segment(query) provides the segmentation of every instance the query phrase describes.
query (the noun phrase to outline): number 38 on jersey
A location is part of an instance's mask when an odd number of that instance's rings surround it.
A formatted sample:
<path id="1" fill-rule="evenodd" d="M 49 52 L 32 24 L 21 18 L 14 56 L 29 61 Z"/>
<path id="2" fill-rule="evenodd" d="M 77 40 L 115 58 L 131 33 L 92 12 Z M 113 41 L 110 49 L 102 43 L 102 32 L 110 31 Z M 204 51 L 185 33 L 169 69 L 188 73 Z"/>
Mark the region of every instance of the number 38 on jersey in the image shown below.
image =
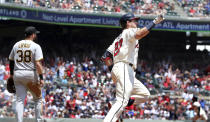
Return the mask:
<path id="1" fill-rule="evenodd" d="M 15 60 L 18 62 L 24 62 L 28 63 L 31 62 L 32 58 L 32 54 L 31 50 L 24 50 L 26 51 L 22 50 L 17 50 L 18 57 L 19 58 Z"/>

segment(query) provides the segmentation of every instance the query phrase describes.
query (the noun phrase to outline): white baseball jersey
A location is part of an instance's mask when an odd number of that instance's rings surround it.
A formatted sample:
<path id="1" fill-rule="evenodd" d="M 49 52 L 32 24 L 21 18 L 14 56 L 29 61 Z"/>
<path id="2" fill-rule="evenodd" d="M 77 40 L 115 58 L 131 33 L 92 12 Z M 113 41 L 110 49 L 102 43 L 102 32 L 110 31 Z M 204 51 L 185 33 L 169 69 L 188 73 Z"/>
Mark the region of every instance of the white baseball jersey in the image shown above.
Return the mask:
<path id="1" fill-rule="evenodd" d="M 128 29 L 124 29 L 123 31 L 114 41 L 109 47 L 107 50 L 108 51 L 113 54 L 113 56 L 114 64 L 118 62 L 124 62 L 133 64 L 135 69 L 137 66 L 137 62 L 139 46 L 138 40 L 135 37 L 136 32 L 141 28 L 130 28 Z"/>
<path id="2" fill-rule="evenodd" d="M 114 65 L 111 72 L 113 81 L 115 81 L 116 87 L 116 100 L 107 114 L 103 121 L 104 122 L 116 122 L 119 117 L 122 113 L 124 109 L 127 105 L 130 97 L 134 97 L 135 99 L 135 103 L 142 103 L 146 101 L 150 95 L 149 91 L 139 80 L 135 78 L 135 71 L 130 66 L 126 65 L 126 63 L 130 63 L 134 65 L 133 67 L 136 68 L 138 55 L 139 45 L 138 41 L 135 37 L 136 32 L 140 29 L 138 28 L 130 28 L 123 30 L 123 31 L 114 41 L 107 50 L 113 54 L 114 64 Z"/>
<path id="3" fill-rule="evenodd" d="M 22 40 L 18 42 L 14 45 L 12 50 L 9 56 L 10 61 L 11 60 L 14 60 L 15 64 L 14 62 L 14 70 L 35 70 L 36 68 L 35 61 L 39 61 L 39 60 L 43 59 L 43 55 L 42 50 L 40 46 L 34 42 L 30 40 Z"/>

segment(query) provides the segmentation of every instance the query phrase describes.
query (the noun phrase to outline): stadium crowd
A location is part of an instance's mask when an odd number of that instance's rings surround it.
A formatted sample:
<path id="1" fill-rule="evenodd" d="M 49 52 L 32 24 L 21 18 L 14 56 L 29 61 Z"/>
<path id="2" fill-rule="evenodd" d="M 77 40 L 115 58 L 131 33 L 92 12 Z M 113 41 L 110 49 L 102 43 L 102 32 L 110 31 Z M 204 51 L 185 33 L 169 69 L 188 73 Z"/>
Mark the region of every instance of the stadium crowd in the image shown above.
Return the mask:
<path id="1" fill-rule="evenodd" d="M 161 11 L 165 11 L 163 12 L 167 14 L 165 15 L 174 16 L 179 16 L 179 15 L 175 10 L 176 4 L 183 9 L 186 14 L 191 17 L 208 17 L 210 14 L 210 1 L 208 0 L 176 0 L 176 2 L 175 3 L 168 0 L 0 0 L 0 3 L 11 2 L 9 3 L 14 3 L 31 7 L 42 7 L 47 9 L 56 10 L 77 11 L 86 12 L 107 13 L 113 12 L 116 13 L 123 13 L 130 12 L 141 15 L 154 15 Z"/>
<path id="2" fill-rule="evenodd" d="M 188 15 L 189 16 L 194 17 L 198 17 L 209 16 L 210 14 L 210 1 L 208 0 L 177 0 L 178 3 L 184 10 Z"/>
<path id="3" fill-rule="evenodd" d="M 44 74 L 45 84 L 43 91 L 43 116 L 46 118 L 103 118 L 108 111 L 108 102 L 114 100 L 115 86 L 111 79 L 111 75 L 109 70 L 104 64 L 97 62 L 93 59 L 87 57 L 80 61 L 75 58 L 69 60 L 65 60 L 61 57 L 54 58 L 49 58 L 46 59 Z M 151 99 L 144 104 L 129 106 L 123 114 L 123 118 L 130 118 L 154 120 L 154 119 L 167 120 L 183 120 L 190 119 L 194 116 L 191 104 L 193 96 L 209 96 L 210 90 L 210 75 L 206 73 L 203 73 L 203 67 L 208 65 L 201 65 L 188 62 L 186 64 L 182 64 L 181 69 L 171 62 L 163 61 L 154 63 L 155 68 L 145 60 L 140 60 L 137 69 L 137 77 L 145 84 L 152 94 Z M 9 67 L 6 59 L 0 63 L 0 79 L 1 83 L 0 88 L 0 117 L 14 117 L 14 105 L 15 97 L 5 89 L 5 83 L 9 73 Z M 26 106 L 24 116 L 30 118 L 34 117 L 34 111 L 31 102 L 32 97 L 29 93 L 25 101 Z M 202 106 L 209 116 L 210 114 L 210 104 L 208 100 L 203 99 L 199 99 Z"/>
<path id="4" fill-rule="evenodd" d="M 164 11 L 165 13 L 170 12 L 174 12 L 176 16 L 177 15 L 174 11 L 174 3 L 169 2 L 164 0 L 16 0 L 8 1 L 10 2 L 28 6 L 31 7 L 41 7 L 53 10 L 59 10 L 57 9 L 64 10 L 77 11 L 79 10 L 83 12 L 97 12 L 108 13 L 112 12 L 119 13 L 131 12 L 136 14 L 145 15 L 154 15 L 158 13 L 156 12 Z M 2 3 L 6 2 L 4 0 L 0 0 L 3 1 L 0 3 Z"/>

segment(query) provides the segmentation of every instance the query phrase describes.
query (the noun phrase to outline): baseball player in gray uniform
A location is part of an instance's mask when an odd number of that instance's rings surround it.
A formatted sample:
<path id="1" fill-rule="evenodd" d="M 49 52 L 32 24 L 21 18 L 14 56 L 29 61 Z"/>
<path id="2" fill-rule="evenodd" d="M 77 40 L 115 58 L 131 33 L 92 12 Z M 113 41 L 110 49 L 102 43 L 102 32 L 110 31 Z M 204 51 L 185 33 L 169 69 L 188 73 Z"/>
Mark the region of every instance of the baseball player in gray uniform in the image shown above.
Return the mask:
<path id="1" fill-rule="evenodd" d="M 17 122 L 23 122 L 24 102 L 25 99 L 27 94 L 27 91 L 30 91 L 33 96 L 33 97 L 35 104 L 35 112 L 36 122 L 41 122 L 41 93 L 41 88 L 44 84 L 42 72 L 43 71 L 41 62 L 39 62 L 43 59 L 43 55 L 41 47 L 36 43 L 34 41 L 37 37 L 38 32 L 35 27 L 31 26 L 30 26 L 25 29 L 25 39 L 18 42 L 14 45 L 12 50 L 9 56 L 10 66 L 10 75 L 14 80 L 15 87 L 16 91 L 16 114 Z"/>
<path id="2" fill-rule="evenodd" d="M 103 122 L 116 122 L 126 106 L 129 102 L 129 97 L 134 97 L 135 99 L 135 103 L 142 103 L 146 101 L 150 95 L 150 93 L 146 87 L 138 80 L 135 77 L 135 70 L 137 66 L 137 62 L 139 46 L 139 40 L 146 36 L 155 25 L 158 24 L 164 20 L 163 15 L 161 14 L 156 17 L 152 22 L 145 27 L 141 29 L 137 27 L 138 21 L 140 19 L 139 17 L 135 17 L 132 13 L 130 13 L 123 15 L 120 19 L 120 24 L 123 29 L 122 33 L 119 35 L 109 47 L 101 58 L 105 63 L 108 66 L 112 65 L 112 61 L 113 63 L 113 67 L 111 72 L 112 74 L 112 79 L 116 84 L 116 101 L 112 106 L 105 118 Z"/>

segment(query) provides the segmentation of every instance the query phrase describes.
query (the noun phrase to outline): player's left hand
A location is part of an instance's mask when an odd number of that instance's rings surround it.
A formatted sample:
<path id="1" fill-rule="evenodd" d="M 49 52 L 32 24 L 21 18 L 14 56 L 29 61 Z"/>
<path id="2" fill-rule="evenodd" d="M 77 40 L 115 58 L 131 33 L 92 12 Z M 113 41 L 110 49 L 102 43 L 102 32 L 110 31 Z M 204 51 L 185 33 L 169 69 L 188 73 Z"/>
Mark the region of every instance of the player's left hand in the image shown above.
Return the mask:
<path id="1" fill-rule="evenodd" d="M 165 14 L 162 13 L 158 14 L 158 16 L 152 21 L 156 24 L 158 24 L 161 23 L 164 19 L 165 21 L 164 15 Z"/>
<path id="2" fill-rule="evenodd" d="M 16 91 L 14 83 L 13 76 L 11 75 L 7 80 L 7 89 L 9 93 L 16 93 Z"/>

